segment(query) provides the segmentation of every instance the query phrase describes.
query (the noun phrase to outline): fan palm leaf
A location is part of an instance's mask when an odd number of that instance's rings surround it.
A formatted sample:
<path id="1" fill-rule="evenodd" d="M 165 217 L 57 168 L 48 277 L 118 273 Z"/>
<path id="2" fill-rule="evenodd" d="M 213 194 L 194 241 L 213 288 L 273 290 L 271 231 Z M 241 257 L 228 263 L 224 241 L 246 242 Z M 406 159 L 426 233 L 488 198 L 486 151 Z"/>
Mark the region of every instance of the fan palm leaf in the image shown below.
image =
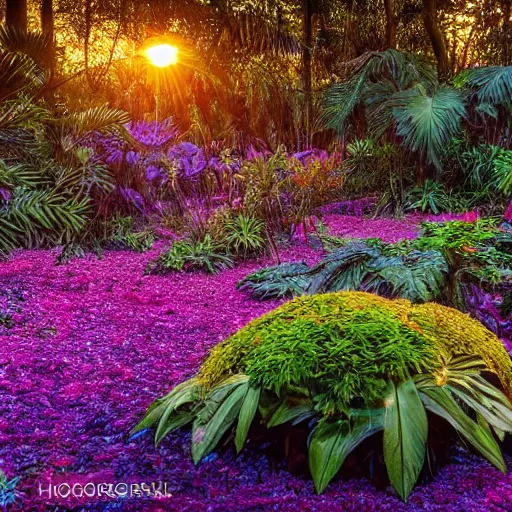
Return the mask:
<path id="1" fill-rule="evenodd" d="M 395 119 L 397 135 L 403 138 L 403 143 L 406 148 L 420 154 L 429 163 L 440 169 L 441 165 L 440 157 L 446 144 L 459 133 L 461 126 L 461 120 L 466 116 L 466 109 L 463 96 L 459 91 L 448 87 L 441 87 L 431 94 L 428 94 L 424 87 L 419 86 L 412 89 L 395 94 L 394 101 L 393 114 Z"/>
<path id="2" fill-rule="evenodd" d="M 455 84 L 459 87 L 467 87 L 471 89 L 481 104 L 500 105 L 505 105 L 512 102 L 512 66 L 491 66 L 489 67 L 480 67 L 464 71 L 455 78 Z"/>

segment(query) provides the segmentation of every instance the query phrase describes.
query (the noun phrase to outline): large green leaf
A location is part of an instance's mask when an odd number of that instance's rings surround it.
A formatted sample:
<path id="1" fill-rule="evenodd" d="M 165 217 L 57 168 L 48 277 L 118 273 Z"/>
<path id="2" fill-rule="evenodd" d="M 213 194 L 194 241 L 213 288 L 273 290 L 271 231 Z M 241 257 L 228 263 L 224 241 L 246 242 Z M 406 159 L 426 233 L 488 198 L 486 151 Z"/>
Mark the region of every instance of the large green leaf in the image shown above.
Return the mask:
<path id="1" fill-rule="evenodd" d="M 475 92 L 480 103 L 495 105 L 506 105 L 512 103 L 512 66 L 491 66 L 487 67 L 481 67 L 465 70 L 455 78 L 455 83 L 459 86 L 471 87 Z"/>
<path id="2" fill-rule="evenodd" d="M 199 464 L 200 460 L 214 449 L 226 431 L 233 425 L 234 421 L 239 414 L 241 407 L 249 385 L 248 380 L 237 385 L 217 407 L 213 407 L 214 412 L 206 423 L 201 420 L 203 419 L 200 414 L 196 419 L 193 426 L 192 441 L 192 456 L 195 464 Z M 209 406 L 207 400 L 205 407 Z"/>
<path id="3" fill-rule="evenodd" d="M 378 410 L 369 410 L 367 415 L 357 417 L 355 421 L 339 421 L 335 423 L 320 422 L 311 434 L 309 446 L 309 465 L 317 492 L 321 493 L 340 469 L 348 454 L 352 451 L 363 441 L 384 428 L 384 417 L 383 410 Z"/>
<path id="4" fill-rule="evenodd" d="M 155 441 L 155 445 L 158 446 L 163 439 L 170 433 L 175 430 L 184 426 L 192 422 L 195 417 L 193 413 L 186 411 L 178 411 L 169 418 L 165 425 L 164 429 L 160 433 L 159 437 Z"/>
<path id="5" fill-rule="evenodd" d="M 241 451 L 245 443 L 249 429 L 258 408 L 261 392 L 261 388 L 253 385 L 249 385 L 241 407 L 236 431 L 235 438 L 235 445 L 238 453 Z"/>
<path id="6" fill-rule="evenodd" d="M 496 467 L 505 473 L 506 469 L 500 449 L 497 443 L 488 430 L 483 428 L 471 419 L 467 415 L 452 397 L 447 389 L 441 386 L 429 385 L 424 381 L 420 384 L 418 384 L 421 398 L 427 409 L 437 415 L 443 418 L 449 423 L 479 452 Z"/>
<path id="7" fill-rule="evenodd" d="M 510 404 L 505 396 L 498 390 L 479 376 L 466 376 L 465 378 L 459 377 L 450 377 L 446 386 L 456 397 L 481 415 L 494 427 L 505 432 L 512 432 L 512 410 Z"/>
<path id="8" fill-rule="evenodd" d="M 440 156 L 446 146 L 460 131 L 462 118 L 467 114 L 462 94 L 457 90 L 447 87 L 441 87 L 431 94 L 427 93 L 425 89 L 419 86 L 415 88 L 396 94 L 393 100 L 394 104 L 393 113 L 395 119 L 397 135 L 403 138 L 403 143 L 406 148 L 412 151 L 417 152 L 429 163 L 441 170 Z"/>
<path id="9" fill-rule="evenodd" d="M 312 417 L 316 412 L 309 398 L 306 402 L 293 405 L 284 400 L 274 413 L 267 424 L 267 427 L 271 428 L 300 418 Z"/>
<path id="10" fill-rule="evenodd" d="M 202 388 L 198 383 L 196 378 L 192 378 L 179 384 L 169 393 L 165 396 L 156 400 L 151 404 L 142 420 L 132 429 L 131 433 L 135 433 L 151 427 L 158 422 L 160 423 L 157 432 L 165 429 L 167 421 L 171 415 L 176 409 L 184 404 L 192 402 L 198 399 Z M 164 436 L 158 435 L 159 439 Z"/>
<path id="11" fill-rule="evenodd" d="M 384 457 L 390 481 L 401 497 L 406 500 L 415 484 L 424 463 L 425 453 L 425 445 L 427 440 L 428 426 L 426 412 L 413 380 L 409 379 L 398 385 L 391 383 L 389 393 L 386 399 L 386 409 L 384 431 Z"/>

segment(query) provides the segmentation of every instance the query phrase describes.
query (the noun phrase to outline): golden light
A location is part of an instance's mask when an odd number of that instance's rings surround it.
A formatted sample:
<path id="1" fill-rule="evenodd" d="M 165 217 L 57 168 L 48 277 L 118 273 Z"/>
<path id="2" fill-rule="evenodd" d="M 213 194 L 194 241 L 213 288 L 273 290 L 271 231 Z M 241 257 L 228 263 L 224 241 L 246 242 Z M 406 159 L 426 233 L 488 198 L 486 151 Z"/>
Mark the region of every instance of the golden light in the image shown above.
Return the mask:
<path id="1" fill-rule="evenodd" d="M 177 57 L 178 51 L 177 47 L 167 44 L 161 44 L 148 48 L 145 52 L 146 56 L 151 62 L 155 66 L 161 68 L 167 67 L 173 65 L 177 63 Z"/>

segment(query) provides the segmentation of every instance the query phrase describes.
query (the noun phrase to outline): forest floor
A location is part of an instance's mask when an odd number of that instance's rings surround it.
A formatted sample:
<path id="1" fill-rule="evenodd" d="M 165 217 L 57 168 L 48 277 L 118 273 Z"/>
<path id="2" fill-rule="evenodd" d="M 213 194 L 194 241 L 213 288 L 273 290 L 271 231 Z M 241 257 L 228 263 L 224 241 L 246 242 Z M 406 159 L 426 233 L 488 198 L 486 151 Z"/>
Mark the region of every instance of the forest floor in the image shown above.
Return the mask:
<path id="1" fill-rule="evenodd" d="M 321 496 L 316 495 L 310 478 L 292 475 L 283 463 L 276 463 L 269 451 L 249 448 L 236 457 L 231 449 L 211 456 L 196 469 L 191 461 L 189 432 L 176 432 L 155 449 L 151 434 L 129 438 L 129 430 L 139 421 L 150 402 L 196 372 L 208 349 L 254 318 L 274 308 L 279 301 L 257 302 L 235 288 L 237 281 L 255 269 L 272 263 L 269 259 L 247 262 L 215 276 L 199 273 L 144 276 L 144 267 L 161 249 L 161 244 L 145 254 L 108 250 L 100 261 L 91 255 L 60 266 L 55 265 L 56 251 L 18 251 L 6 262 L 0 263 L 0 310 L 11 312 L 14 326 L 0 326 L 0 468 L 10 477 L 22 477 L 18 487 L 23 493 L 16 511 L 52 510 L 216 511 L 395 511 L 512 511 L 512 474 L 505 476 L 482 460 L 460 450 L 433 480 L 419 484 L 405 506 L 389 488 L 378 489 L 365 479 L 336 479 Z M 166 482 L 172 496 L 150 501 L 136 499 L 87 501 L 68 504 L 51 499 L 45 491 L 48 482 L 78 482 Z M 416 235 L 419 215 L 401 220 L 374 219 L 329 215 L 324 219 L 332 234 L 350 237 L 380 237 L 390 242 Z M 282 261 L 317 261 L 321 254 L 301 240 L 282 250 Z"/>

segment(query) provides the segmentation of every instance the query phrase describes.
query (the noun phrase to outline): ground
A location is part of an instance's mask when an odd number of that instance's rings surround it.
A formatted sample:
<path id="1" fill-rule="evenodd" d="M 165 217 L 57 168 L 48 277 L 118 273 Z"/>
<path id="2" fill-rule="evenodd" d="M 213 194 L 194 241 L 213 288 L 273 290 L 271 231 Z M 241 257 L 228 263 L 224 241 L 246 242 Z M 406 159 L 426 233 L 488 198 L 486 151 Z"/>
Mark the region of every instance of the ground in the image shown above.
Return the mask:
<path id="1" fill-rule="evenodd" d="M 236 458 L 231 451 L 212 455 L 196 469 L 192 464 L 187 433 L 175 433 L 155 449 L 150 434 L 129 438 L 129 429 L 140 419 L 150 402 L 196 372 L 208 349 L 250 320 L 278 305 L 276 301 L 256 302 L 234 288 L 237 281 L 251 271 L 271 262 L 266 260 L 248 262 L 214 277 L 202 273 L 143 276 L 145 265 L 161 250 L 162 242 L 152 251 L 143 255 L 124 251 L 107 251 L 101 261 L 92 256 L 60 266 L 55 266 L 56 251 L 18 251 L 6 262 L 0 263 L 0 308 L 11 311 L 15 326 L 0 328 L 0 466 L 10 477 L 21 476 L 20 489 L 24 494 L 19 511 L 61 510 L 38 496 L 39 485 L 58 475 L 71 481 L 79 473 L 97 481 L 166 481 L 173 496 L 145 503 L 139 499 L 110 502 L 85 502 L 72 510 L 197 511 L 371 511 L 512 511 L 512 475 L 503 475 L 484 461 L 461 450 L 433 481 L 420 483 L 405 506 L 389 488 L 378 490 L 365 480 L 335 480 L 321 496 L 315 495 L 311 479 L 291 475 L 283 466 L 272 463 L 267 453 L 248 449 Z M 419 216 L 397 221 L 328 215 L 325 220 L 333 233 L 345 236 L 380 237 L 390 241 L 415 236 Z M 299 260 L 315 261 L 320 254 L 299 240 L 282 252 L 282 261 Z"/>

